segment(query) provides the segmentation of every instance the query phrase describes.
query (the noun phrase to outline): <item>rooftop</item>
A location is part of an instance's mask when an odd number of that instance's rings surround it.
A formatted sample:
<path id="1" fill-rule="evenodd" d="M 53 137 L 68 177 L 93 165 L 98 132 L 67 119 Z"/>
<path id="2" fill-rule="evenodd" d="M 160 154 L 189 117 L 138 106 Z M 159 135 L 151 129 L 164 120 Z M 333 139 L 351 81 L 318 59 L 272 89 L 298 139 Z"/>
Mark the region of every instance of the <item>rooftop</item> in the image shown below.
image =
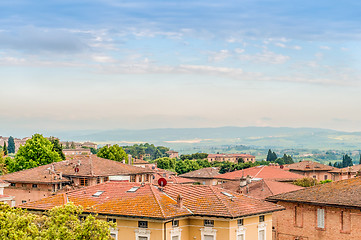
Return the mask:
<path id="1" fill-rule="evenodd" d="M 305 203 L 317 205 L 326 205 L 339 206 L 350 207 L 360 209 L 361 207 L 361 177 L 356 177 L 358 178 L 353 178 L 319 185 L 292 192 L 279 194 L 268 198 L 266 199 L 273 202 L 281 201 Z"/>
<path id="2" fill-rule="evenodd" d="M 172 184 L 167 185 L 162 191 L 156 186 L 150 184 L 140 185 L 142 184 L 111 181 L 82 189 L 69 192 L 65 194 L 59 194 L 46 198 L 20 205 L 20 207 L 35 210 L 46 210 L 58 205 L 62 205 L 69 201 L 84 207 L 85 212 L 92 212 L 100 214 L 107 214 L 115 216 L 134 217 L 140 217 L 152 219 L 168 219 L 185 216 L 213 216 L 231 218 L 267 213 L 284 209 L 283 207 L 239 194 L 213 186 L 203 186 Z M 181 207 L 177 204 L 177 200 L 178 195 L 182 195 L 183 207 Z"/>
<path id="3" fill-rule="evenodd" d="M 335 168 L 328 165 L 326 165 L 311 161 L 302 161 L 300 162 L 299 162 L 287 165 L 287 167 L 289 170 L 302 171 L 330 171 L 334 169 Z"/>
<path id="4" fill-rule="evenodd" d="M 219 168 L 215 167 L 207 167 L 209 168 L 205 168 L 193 171 L 180 175 L 179 175 L 180 177 L 189 178 L 213 178 L 218 175 L 219 175 Z"/>
<path id="5" fill-rule="evenodd" d="M 352 173 L 356 173 L 360 171 L 361 171 L 361 164 L 357 165 L 351 166 L 350 167 L 340 168 L 335 168 L 329 172 L 333 173 L 348 173 L 348 172 Z"/>
<path id="6" fill-rule="evenodd" d="M 82 176 L 86 177 L 107 176 L 126 175 L 150 173 L 154 172 L 150 169 L 141 168 L 121 163 L 116 161 L 100 158 L 95 155 L 74 155 L 67 157 L 67 160 L 66 160 L 45 165 L 0 176 L 0 179 L 10 182 L 43 183 L 49 183 L 66 182 L 70 181 L 65 176 Z M 60 173 L 62 173 L 62 178 L 59 177 Z"/>
<path id="7" fill-rule="evenodd" d="M 230 180 L 237 180 L 241 178 L 242 176 L 246 176 L 248 175 L 252 177 L 252 178 L 256 178 L 269 179 L 281 181 L 293 181 L 297 179 L 304 178 L 304 176 L 303 175 L 291 172 L 277 168 L 269 166 L 265 166 L 262 165 L 240 170 L 217 175 L 216 178 Z"/>

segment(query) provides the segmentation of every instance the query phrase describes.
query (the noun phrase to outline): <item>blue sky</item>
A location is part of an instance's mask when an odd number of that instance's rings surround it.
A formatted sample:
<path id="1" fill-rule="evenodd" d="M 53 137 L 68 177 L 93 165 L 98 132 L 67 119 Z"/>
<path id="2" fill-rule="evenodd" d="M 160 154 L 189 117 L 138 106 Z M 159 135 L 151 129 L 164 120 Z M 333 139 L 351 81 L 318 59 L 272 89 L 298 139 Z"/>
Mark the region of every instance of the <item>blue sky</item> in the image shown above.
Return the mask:
<path id="1" fill-rule="evenodd" d="M 111 0 L 95 1 L 30 1 L 2 0 L 0 4 L 0 91 L 2 98 L 0 123 L 4 134 L 40 132 L 65 130 L 132 128 L 246 126 L 319 127 L 350 131 L 361 131 L 360 41 L 361 3 L 354 1 L 276 1 L 272 0 L 222 1 L 120 1 Z"/>

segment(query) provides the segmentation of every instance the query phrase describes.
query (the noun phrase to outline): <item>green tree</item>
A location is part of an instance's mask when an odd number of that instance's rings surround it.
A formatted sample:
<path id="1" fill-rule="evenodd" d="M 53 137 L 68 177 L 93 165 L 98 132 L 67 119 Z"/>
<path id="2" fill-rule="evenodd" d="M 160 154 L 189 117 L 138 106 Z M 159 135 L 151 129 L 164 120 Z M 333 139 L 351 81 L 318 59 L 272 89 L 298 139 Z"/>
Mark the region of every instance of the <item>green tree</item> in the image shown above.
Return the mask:
<path id="1" fill-rule="evenodd" d="M 350 156 L 347 155 L 349 154 L 345 154 L 343 157 L 342 162 L 342 167 L 354 166 L 353 165 L 353 164 L 352 160 Z"/>
<path id="2" fill-rule="evenodd" d="M 49 140 L 53 145 L 53 150 L 57 152 L 63 161 L 64 159 L 65 161 L 65 155 L 62 150 L 63 150 L 62 146 L 59 141 L 59 139 L 54 137 L 50 137 Z"/>
<path id="3" fill-rule="evenodd" d="M 162 158 L 156 159 L 157 167 L 163 169 L 171 170 L 175 170 L 176 165 L 176 161 L 173 157 L 173 159 L 168 157 L 166 157 Z"/>
<path id="4" fill-rule="evenodd" d="M 97 154 L 97 156 L 103 158 L 117 161 L 122 162 L 120 161 L 125 160 L 127 164 L 128 161 L 126 152 L 123 149 L 123 148 L 116 144 L 109 147 L 107 146 L 100 148 Z"/>
<path id="5" fill-rule="evenodd" d="M 40 134 L 34 134 L 31 139 L 26 141 L 25 145 L 21 146 L 20 147 L 15 157 L 15 163 L 14 161 L 13 171 L 18 171 L 35 167 L 48 164 L 53 162 L 57 162 L 62 160 L 58 153 L 53 150 L 53 144 L 49 140 L 45 138 Z"/>
<path id="6" fill-rule="evenodd" d="M 297 180 L 293 182 L 293 184 L 304 187 L 309 187 L 314 186 L 320 183 L 315 179 L 313 178 L 304 177 L 306 178 L 298 179 Z"/>
<path id="7" fill-rule="evenodd" d="M 70 147 L 71 149 L 75 149 L 76 147 L 74 142 L 72 140 Z"/>
<path id="8" fill-rule="evenodd" d="M 7 149 L 6 142 L 4 142 L 3 151 L 3 153 L 5 156 L 8 155 L 8 150 Z"/>
<path id="9" fill-rule="evenodd" d="M 271 162 L 272 162 L 276 161 L 277 157 L 276 153 L 271 151 L 271 149 L 269 149 L 267 156 L 266 161 Z"/>
<path id="10" fill-rule="evenodd" d="M 15 142 L 13 137 L 11 135 L 8 140 L 8 152 L 11 153 L 15 153 Z"/>

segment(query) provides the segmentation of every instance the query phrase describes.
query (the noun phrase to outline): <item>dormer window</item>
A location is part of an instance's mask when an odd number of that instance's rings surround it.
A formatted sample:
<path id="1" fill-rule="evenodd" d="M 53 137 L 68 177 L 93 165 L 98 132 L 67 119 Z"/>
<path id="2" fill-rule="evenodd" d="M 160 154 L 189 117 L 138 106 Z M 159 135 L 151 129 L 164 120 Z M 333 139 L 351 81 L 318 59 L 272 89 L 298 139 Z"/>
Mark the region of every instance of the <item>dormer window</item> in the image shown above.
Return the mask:
<path id="1" fill-rule="evenodd" d="M 214 227 L 214 220 L 206 220 L 208 219 L 204 220 L 204 226 L 209 227 Z"/>

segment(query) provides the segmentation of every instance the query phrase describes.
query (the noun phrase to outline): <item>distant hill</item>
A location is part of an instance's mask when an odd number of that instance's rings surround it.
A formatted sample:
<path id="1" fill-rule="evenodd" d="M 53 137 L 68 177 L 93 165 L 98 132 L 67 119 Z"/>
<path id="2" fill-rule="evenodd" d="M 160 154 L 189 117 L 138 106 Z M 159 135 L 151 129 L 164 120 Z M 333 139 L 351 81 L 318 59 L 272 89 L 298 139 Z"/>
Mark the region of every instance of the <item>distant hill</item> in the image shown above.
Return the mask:
<path id="1" fill-rule="evenodd" d="M 171 147 L 176 149 L 191 145 L 196 146 L 244 145 L 262 147 L 291 148 L 348 149 L 361 149 L 361 132 L 344 132 L 327 129 L 311 128 L 292 128 L 282 127 L 278 128 L 272 127 L 219 127 L 217 128 L 171 128 L 132 130 L 119 129 L 106 131 L 99 131 L 92 133 L 78 133 L 73 135 L 69 132 L 57 133 L 57 136 L 64 140 L 85 141 L 92 141 L 100 143 L 109 143 L 131 144 L 138 142 L 147 142 Z"/>

